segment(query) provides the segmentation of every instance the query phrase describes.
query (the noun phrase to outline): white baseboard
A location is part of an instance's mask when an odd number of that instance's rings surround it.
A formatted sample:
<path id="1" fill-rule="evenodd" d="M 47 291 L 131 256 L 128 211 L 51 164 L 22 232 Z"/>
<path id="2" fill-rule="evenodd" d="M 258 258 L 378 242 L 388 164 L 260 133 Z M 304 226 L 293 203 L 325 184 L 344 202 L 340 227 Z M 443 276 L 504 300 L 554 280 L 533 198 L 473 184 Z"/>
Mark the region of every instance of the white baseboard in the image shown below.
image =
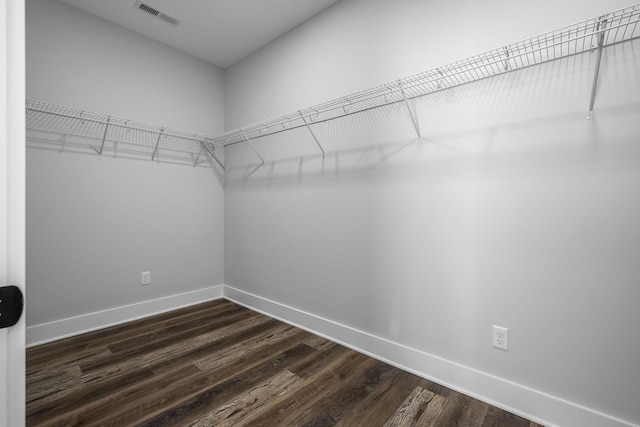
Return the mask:
<path id="1" fill-rule="evenodd" d="M 169 296 L 105 310 L 27 327 L 26 332 L 26 344 L 27 348 L 76 335 L 161 313 L 187 306 L 223 297 L 223 284 L 202 289 Z"/>
<path id="2" fill-rule="evenodd" d="M 634 424 L 566 400 L 490 374 L 350 327 L 232 287 L 224 284 L 224 298 L 259 312 L 306 330 L 387 363 L 482 401 L 546 426 L 578 427 L 640 427 Z"/>

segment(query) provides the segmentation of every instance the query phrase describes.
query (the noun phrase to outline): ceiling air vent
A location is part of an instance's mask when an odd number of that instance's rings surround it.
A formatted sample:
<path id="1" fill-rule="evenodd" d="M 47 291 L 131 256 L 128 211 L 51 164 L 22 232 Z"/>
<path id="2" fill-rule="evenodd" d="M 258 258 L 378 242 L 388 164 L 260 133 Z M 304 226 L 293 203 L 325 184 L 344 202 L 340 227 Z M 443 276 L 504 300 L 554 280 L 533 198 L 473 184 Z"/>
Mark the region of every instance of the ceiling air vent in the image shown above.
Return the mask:
<path id="1" fill-rule="evenodd" d="M 144 12 L 156 18 L 175 26 L 179 25 L 180 21 L 176 18 L 158 8 L 151 5 L 141 0 L 137 0 L 134 4 L 134 8 Z"/>

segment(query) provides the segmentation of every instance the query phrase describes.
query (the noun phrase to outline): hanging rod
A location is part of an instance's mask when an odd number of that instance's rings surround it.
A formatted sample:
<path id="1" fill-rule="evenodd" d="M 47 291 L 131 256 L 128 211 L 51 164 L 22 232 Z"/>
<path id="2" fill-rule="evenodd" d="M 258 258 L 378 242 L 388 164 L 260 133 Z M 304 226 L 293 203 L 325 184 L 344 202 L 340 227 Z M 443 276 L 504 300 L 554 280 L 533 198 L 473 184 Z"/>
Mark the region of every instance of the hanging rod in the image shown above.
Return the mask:
<path id="1" fill-rule="evenodd" d="M 627 7 L 526 39 L 437 68 L 317 105 L 251 124 L 214 136 L 213 143 L 228 146 L 299 128 L 306 127 L 310 130 L 313 125 L 397 103 L 408 104 L 409 100 L 479 80 L 574 55 L 596 50 L 640 37 L 640 4 Z M 597 67 L 589 110 L 592 111 L 598 72 Z M 420 138 L 420 130 L 409 108 L 414 128 Z"/>
<path id="2" fill-rule="evenodd" d="M 197 166 L 206 162 L 212 166 L 214 162 L 224 171 L 224 167 L 217 154 L 213 136 L 205 135 L 136 121 L 39 101 L 26 99 L 26 124 L 28 139 L 38 141 L 42 144 L 61 144 L 92 149 L 99 155 L 118 152 L 138 156 L 152 160 L 177 162 Z M 65 139 L 60 143 L 61 136 Z"/>

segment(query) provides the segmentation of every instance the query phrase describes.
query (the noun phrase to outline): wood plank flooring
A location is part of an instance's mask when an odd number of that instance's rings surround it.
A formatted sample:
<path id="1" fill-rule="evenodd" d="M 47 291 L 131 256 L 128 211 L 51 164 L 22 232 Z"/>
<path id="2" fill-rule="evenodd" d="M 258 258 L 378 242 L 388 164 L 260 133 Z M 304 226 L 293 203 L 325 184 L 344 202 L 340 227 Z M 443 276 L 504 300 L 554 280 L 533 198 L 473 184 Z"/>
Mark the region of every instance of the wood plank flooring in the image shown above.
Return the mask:
<path id="1" fill-rule="evenodd" d="M 276 320 L 221 299 L 28 349 L 27 354 L 27 426 L 330 426 L 538 426 L 526 420 Z"/>

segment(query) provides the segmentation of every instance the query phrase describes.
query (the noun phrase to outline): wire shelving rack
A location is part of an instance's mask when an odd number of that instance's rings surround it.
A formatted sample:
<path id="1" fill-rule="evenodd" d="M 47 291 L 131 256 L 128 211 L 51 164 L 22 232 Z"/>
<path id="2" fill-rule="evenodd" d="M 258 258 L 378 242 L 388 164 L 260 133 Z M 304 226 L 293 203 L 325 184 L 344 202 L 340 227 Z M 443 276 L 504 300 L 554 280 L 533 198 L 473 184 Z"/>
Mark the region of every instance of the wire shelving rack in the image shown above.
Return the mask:
<path id="1" fill-rule="evenodd" d="M 28 99 L 26 103 L 26 124 L 28 140 L 35 140 L 43 144 L 49 143 L 77 148 L 89 148 L 99 155 L 115 153 L 161 161 L 190 164 L 195 166 L 206 164 L 224 169 L 220 154 L 221 148 L 212 143 L 214 137 L 136 121 Z M 58 141 L 62 137 L 64 142 Z"/>
<path id="2" fill-rule="evenodd" d="M 156 160 L 160 157 L 195 165 L 206 163 L 225 172 L 220 153 L 224 147 L 247 142 L 263 164 L 264 160 L 251 141 L 267 136 L 305 127 L 324 157 L 325 151 L 313 130 L 315 125 L 359 113 L 393 104 L 404 104 L 418 138 L 422 138 L 418 120 L 410 104 L 413 99 L 476 81 L 590 51 L 598 52 L 587 117 L 592 119 L 600 64 L 604 48 L 640 37 L 640 4 L 636 4 L 526 39 L 446 65 L 317 105 L 265 120 L 212 136 L 197 134 L 128 120 L 27 99 L 27 130 L 34 132 L 52 132 L 66 135 L 71 140 L 75 138 L 93 141 L 92 148 L 98 154 L 124 150 Z"/>
<path id="3" fill-rule="evenodd" d="M 418 138 L 422 138 L 418 120 L 410 105 L 412 99 L 476 81 L 589 51 L 597 51 L 598 55 L 587 118 L 592 118 L 599 70 L 603 48 L 640 37 L 640 3 L 517 42 L 449 64 L 327 102 L 228 131 L 214 137 L 213 143 L 228 146 L 240 143 L 248 143 L 263 163 L 263 158 L 251 142 L 259 138 L 300 128 L 306 128 L 324 156 L 324 150 L 313 129 L 314 125 L 393 104 L 404 104 Z"/>

